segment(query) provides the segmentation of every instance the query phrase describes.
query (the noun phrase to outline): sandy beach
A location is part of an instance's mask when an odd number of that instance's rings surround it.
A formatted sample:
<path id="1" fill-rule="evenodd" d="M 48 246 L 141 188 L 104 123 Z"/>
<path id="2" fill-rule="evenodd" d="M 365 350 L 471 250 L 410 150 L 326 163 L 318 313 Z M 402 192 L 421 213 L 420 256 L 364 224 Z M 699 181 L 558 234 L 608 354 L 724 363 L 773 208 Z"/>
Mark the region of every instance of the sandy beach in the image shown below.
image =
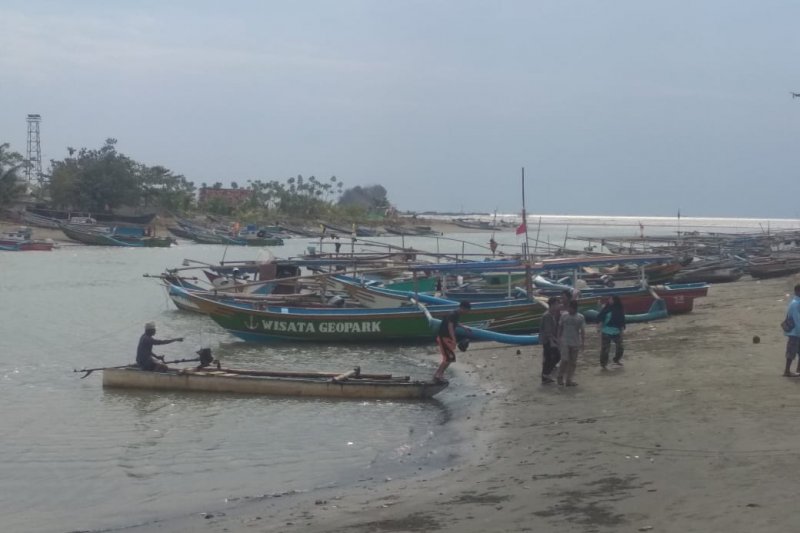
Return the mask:
<path id="1" fill-rule="evenodd" d="M 632 531 L 687 532 L 730 531 L 788 531 L 793 521 L 793 475 L 797 454 L 793 423 L 800 379 L 782 378 L 784 340 L 778 326 L 795 280 L 791 277 L 759 282 L 751 280 L 713 286 L 707 298 L 698 301 L 693 313 L 654 323 L 630 325 L 627 332 L 625 366 L 602 372 L 598 363 L 599 337 L 593 326 L 580 360 L 574 389 L 539 384 L 541 348 L 490 347 L 465 353 L 456 365 L 455 374 L 474 373 L 482 386 L 484 398 L 475 398 L 474 408 L 455 412 L 452 423 L 463 436 L 451 467 L 399 479 L 368 480 L 354 486 L 265 499 L 129 529 L 136 532 L 264 532 L 537 531 Z"/>

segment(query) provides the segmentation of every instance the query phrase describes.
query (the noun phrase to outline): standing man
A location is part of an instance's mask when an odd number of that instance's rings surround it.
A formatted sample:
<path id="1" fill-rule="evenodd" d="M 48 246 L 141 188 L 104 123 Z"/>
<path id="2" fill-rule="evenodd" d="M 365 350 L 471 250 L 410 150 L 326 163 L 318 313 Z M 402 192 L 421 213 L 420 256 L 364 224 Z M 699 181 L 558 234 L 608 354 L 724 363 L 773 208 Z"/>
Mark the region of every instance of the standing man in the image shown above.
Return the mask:
<path id="1" fill-rule="evenodd" d="M 183 342 L 183 337 L 166 340 L 159 340 L 154 338 L 156 331 L 156 327 L 154 322 L 148 322 L 145 326 L 145 332 L 140 338 L 138 344 L 136 362 L 140 369 L 147 371 L 153 371 L 164 372 L 169 369 L 164 363 L 164 357 L 155 355 L 152 350 L 154 345 L 160 345 L 169 344 L 175 342 Z"/>
<path id="2" fill-rule="evenodd" d="M 561 310 L 558 297 L 550 297 L 548 300 L 548 311 L 543 315 L 540 326 L 539 337 L 543 350 L 543 356 L 541 380 L 542 384 L 548 384 L 554 381 L 550 376 L 560 359 L 560 353 L 558 345 L 558 328 Z"/>
<path id="3" fill-rule="evenodd" d="M 789 377 L 794 377 L 798 376 L 790 371 L 792 362 L 800 350 L 800 284 L 796 284 L 794 288 L 794 296 L 788 306 L 786 313 L 786 322 L 790 319 L 793 323 L 793 327 L 788 330 L 784 330 L 784 334 L 787 338 L 785 358 L 786 357 L 784 376 Z M 800 373 L 800 359 L 798 357 L 797 372 Z"/>
<path id="4" fill-rule="evenodd" d="M 574 380 L 574 376 L 577 364 L 578 355 L 585 345 L 585 319 L 583 315 L 578 312 L 578 301 L 572 300 L 568 306 L 568 312 L 561 315 L 558 327 L 558 336 L 561 347 L 561 355 L 562 357 L 557 379 L 559 385 L 574 386 L 578 386 Z"/>
<path id="5" fill-rule="evenodd" d="M 623 366 L 621 361 L 624 352 L 624 348 L 622 335 L 626 326 L 624 310 L 620 297 L 615 295 L 608 298 L 605 305 L 598 315 L 599 328 L 601 332 L 601 347 L 600 362 L 603 369 L 607 369 L 611 342 L 615 342 L 615 355 L 613 361 L 616 365 Z"/>
<path id="6" fill-rule="evenodd" d="M 442 358 L 441 362 L 433 377 L 436 382 L 444 381 L 444 373 L 450 364 L 456 360 L 455 351 L 457 345 L 456 328 L 459 324 L 461 313 L 471 310 L 471 303 L 462 300 L 457 309 L 442 319 L 436 339 Z"/>

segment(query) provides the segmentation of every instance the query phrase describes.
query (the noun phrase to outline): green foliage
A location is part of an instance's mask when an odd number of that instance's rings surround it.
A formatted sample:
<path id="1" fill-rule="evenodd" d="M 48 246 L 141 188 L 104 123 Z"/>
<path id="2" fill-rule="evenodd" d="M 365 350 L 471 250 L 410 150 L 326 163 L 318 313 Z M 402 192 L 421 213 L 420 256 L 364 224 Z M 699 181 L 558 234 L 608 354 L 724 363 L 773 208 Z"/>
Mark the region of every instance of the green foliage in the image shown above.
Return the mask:
<path id="1" fill-rule="evenodd" d="M 68 157 L 52 163 L 50 195 L 57 207 L 86 211 L 102 211 L 124 205 L 184 213 L 194 206 L 195 188 L 192 182 L 162 166 L 147 167 L 116 151 L 116 140 L 109 138 L 99 150 L 68 148 Z M 268 222 L 279 217 L 307 221 L 321 218 L 346 221 L 363 220 L 389 206 L 385 188 L 379 185 L 352 188 L 343 192 L 344 184 L 335 176 L 323 180 L 299 175 L 285 180 L 249 180 L 244 188 L 253 192 L 242 204 L 235 208 L 221 198 L 212 198 L 199 207 L 201 211 L 224 216 L 235 215 L 247 220 Z M 215 181 L 210 189 L 224 189 L 222 182 Z M 229 186 L 233 189 L 243 188 L 236 181 Z M 14 165 L 5 164 L 0 170 L 5 170 Z"/>
<path id="2" fill-rule="evenodd" d="M 107 139 L 105 145 L 98 150 L 79 149 L 76 154 L 70 148 L 70 156 L 64 160 L 52 162 L 51 186 L 51 197 L 56 205 L 68 208 L 78 208 L 90 211 L 101 211 L 124 205 L 137 205 L 140 197 L 139 184 L 136 173 L 137 164 L 128 157 L 118 153 L 115 148 L 116 139 Z"/>
<path id="3" fill-rule="evenodd" d="M 190 208 L 194 198 L 195 186 L 183 176 L 174 174 L 169 170 L 161 166 L 148 167 L 143 165 L 138 165 L 138 171 L 141 187 L 142 200 L 145 207 L 155 207 L 165 210 L 176 212 L 185 212 Z"/>
<path id="4" fill-rule="evenodd" d="M 296 218 L 314 218 L 323 216 L 330 212 L 333 206 L 330 200 L 331 196 L 341 191 L 342 185 L 335 176 L 326 181 L 321 181 L 313 176 L 306 179 L 301 174 L 296 177 L 288 178 L 285 183 L 276 180 L 266 181 L 257 180 L 250 182 L 250 187 L 255 193 L 246 207 L 249 209 L 260 208 L 268 212 L 275 212 L 285 216 Z"/>
<path id="5" fill-rule="evenodd" d="M 50 184 L 50 195 L 54 204 L 59 207 L 89 211 L 103 211 L 122 206 L 131 206 L 183 211 L 190 207 L 194 198 L 194 185 L 181 175 L 176 175 L 162 166 L 147 167 L 116 151 L 116 139 L 107 139 L 103 147 L 98 150 L 68 148 L 69 156 L 61 161 L 51 161 L 52 169 Z"/>
<path id="6" fill-rule="evenodd" d="M 6 206 L 11 204 L 24 192 L 25 188 L 20 182 L 20 177 L 19 173 L 24 165 L 24 158 L 18 153 L 9 151 L 10 144 L 4 143 L 0 145 L 0 206 Z"/>

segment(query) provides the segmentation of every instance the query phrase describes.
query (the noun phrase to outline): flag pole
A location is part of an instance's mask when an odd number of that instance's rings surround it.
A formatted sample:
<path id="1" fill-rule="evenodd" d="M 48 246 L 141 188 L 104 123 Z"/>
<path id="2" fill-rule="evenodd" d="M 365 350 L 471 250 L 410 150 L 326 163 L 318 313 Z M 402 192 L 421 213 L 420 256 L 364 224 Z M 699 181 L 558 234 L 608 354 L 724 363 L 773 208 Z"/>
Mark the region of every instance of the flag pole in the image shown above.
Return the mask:
<path id="1" fill-rule="evenodd" d="M 529 243 L 527 222 L 527 218 L 525 198 L 525 170 L 523 166 L 521 173 L 522 181 L 522 222 L 525 232 L 525 260 L 528 261 L 530 260 L 529 251 Z"/>
<path id="2" fill-rule="evenodd" d="M 526 208 L 525 201 L 525 170 L 523 166 L 521 173 L 522 181 L 522 223 L 524 227 L 525 235 L 525 286 L 529 299 L 533 299 L 533 287 L 531 267 L 531 260 L 529 252 L 529 245 Z"/>

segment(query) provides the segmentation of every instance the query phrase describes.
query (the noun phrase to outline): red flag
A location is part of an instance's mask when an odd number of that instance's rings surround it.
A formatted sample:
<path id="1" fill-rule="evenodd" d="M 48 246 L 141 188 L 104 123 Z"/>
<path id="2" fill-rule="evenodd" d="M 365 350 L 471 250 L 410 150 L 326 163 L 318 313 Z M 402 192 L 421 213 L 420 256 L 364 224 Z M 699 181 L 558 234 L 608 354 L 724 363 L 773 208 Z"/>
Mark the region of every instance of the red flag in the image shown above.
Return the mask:
<path id="1" fill-rule="evenodd" d="M 523 221 L 521 225 L 516 228 L 516 235 L 525 234 L 527 229 L 525 221 Z"/>

